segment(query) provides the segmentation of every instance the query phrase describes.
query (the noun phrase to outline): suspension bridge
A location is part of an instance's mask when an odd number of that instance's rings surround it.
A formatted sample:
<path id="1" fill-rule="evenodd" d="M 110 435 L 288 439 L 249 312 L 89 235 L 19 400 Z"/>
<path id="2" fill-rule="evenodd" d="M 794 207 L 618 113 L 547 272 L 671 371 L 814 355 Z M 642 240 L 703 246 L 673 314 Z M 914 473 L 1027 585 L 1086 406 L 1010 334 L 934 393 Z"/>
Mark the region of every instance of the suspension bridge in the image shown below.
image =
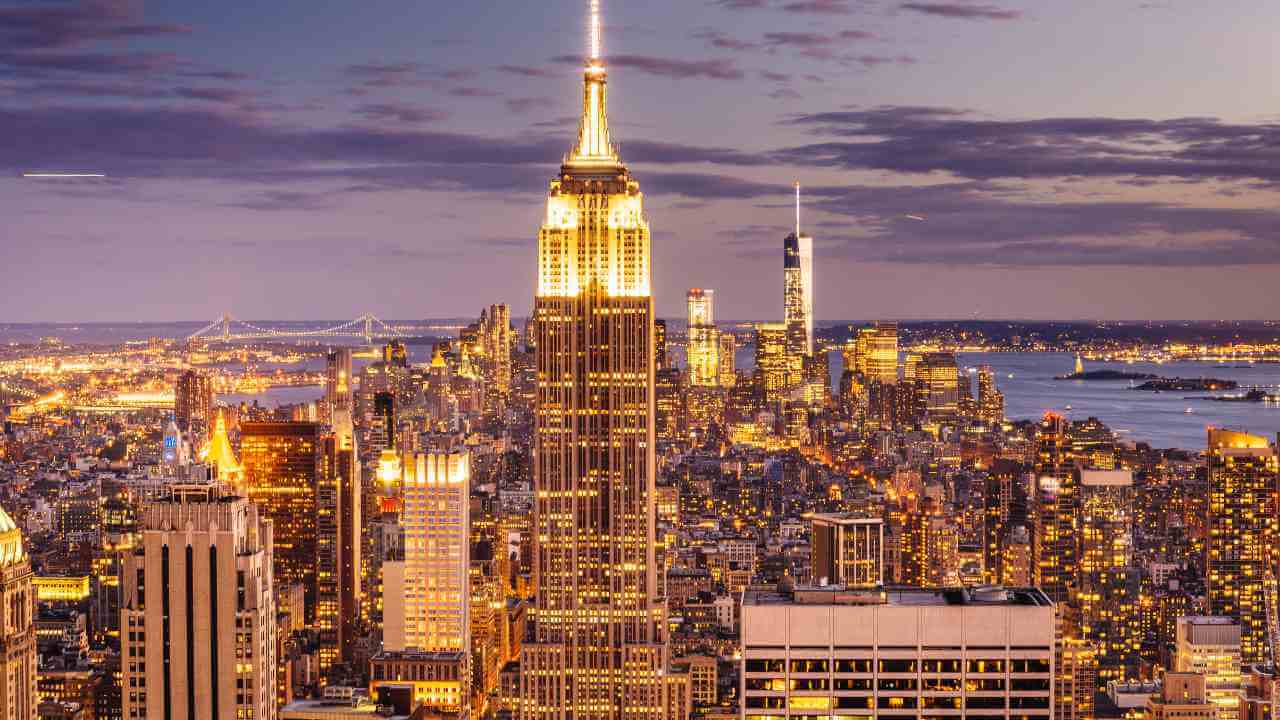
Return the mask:
<path id="1" fill-rule="evenodd" d="M 186 341 L 227 342 L 257 340 L 338 337 L 358 337 L 369 343 L 376 339 L 401 338 L 408 337 L 408 333 L 386 323 L 369 312 L 350 321 L 326 328 L 306 328 L 295 330 L 275 328 L 264 328 L 226 314 L 187 337 Z"/>

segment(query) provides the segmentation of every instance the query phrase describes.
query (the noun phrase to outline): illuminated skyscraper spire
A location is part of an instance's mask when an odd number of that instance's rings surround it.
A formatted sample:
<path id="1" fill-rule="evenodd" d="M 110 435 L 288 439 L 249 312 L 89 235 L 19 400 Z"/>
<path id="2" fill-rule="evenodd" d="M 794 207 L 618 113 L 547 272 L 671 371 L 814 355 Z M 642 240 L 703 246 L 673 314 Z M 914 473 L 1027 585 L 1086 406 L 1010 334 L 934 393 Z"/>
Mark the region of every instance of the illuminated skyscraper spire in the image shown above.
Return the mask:
<path id="1" fill-rule="evenodd" d="M 589 55 L 584 74 L 584 100 L 578 142 L 565 164 L 585 165 L 618 164 L 620 160 L 610 140 L 607 113 L 607 73 L 601 58 L 601 24 L 599 0 L 591 0 L 589 23 Z"/>
<path id="2" fill-rule="evenodd" d="M 795 184 L 795 235 L 799 238 L 801 234 L 800 211 L 800 198 L 801 184 L 797 181 Z"/>

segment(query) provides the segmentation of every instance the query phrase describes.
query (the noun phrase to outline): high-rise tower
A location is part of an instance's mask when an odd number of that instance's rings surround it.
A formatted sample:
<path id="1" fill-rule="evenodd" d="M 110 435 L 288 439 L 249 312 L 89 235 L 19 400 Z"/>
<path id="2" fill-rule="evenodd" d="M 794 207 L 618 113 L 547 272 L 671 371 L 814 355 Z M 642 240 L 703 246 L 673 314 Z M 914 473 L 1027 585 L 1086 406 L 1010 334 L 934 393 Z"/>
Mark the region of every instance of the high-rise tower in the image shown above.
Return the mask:
<path id="1" fill-rule="evenodd" d="M 814 350 L 813 299 L 813 238 L 800 232 L 800 185 L 796 184 L 796 230 L 784 239 L 784 310 L 787 329 L 787 354 L 810 356 Z"/>
<path id="2" fill-rule="evenodd" d="M 38 715 L 37 672 L 38 660 L 35 620 L 36 594 L 32 584 L 33 575 L 29 557 L 24 549 L 21 530 L 4 510 L 0 508 L 0 602 L 5 610 L 0 619 L 0 685 L 0 711 L 3 717 L 18 720 L 35 720 Z"/>
<path id="3" fill-rule="evenodd" d="M 719 345 L 718 332 L 714 322 L 714 291 L 695 288 L 689 290 L 687 295 L 688 317 L 687 335 L 688 339 L 687 361 L 691 386 L 712 387 L 718 385 L 719 375 Z"/>
<path id="4" fill-rule="evenodd" d="M 584 73 L 584 102 L 577 142 L 550 185 L 546 217 L 539 236 L 538 285 L 534 308 L 537 377 L 535 465 L 536 601 L 530 615 L 530 642 L 523 647 L 521 716 L 527 720 L 626 720 L 663 717 L 666 651 L 666 604 L 659 598 L 655 561 L 655 469 L 654 326 L 650 271 L 650 233 L 639 187 L 611 144 L 607 116 L 607 73 L 600 54 L 599 2 L 592 0 L 590 53 Z"/>
<path id="5" fill-rule="evenodd" d="M 1275 493 L 1280 476 L 1280 449 L 1270 444 L 1268 438 L 1240 432 L 1210 429 L 1208 433 L 1208 525 L 1206 589 L 1209 609 L 1212 615 L 1232 617 L 1239 621 L 1242 658 L 1246 665 L 1265 661 L 1268 654 L 1266 584 L 1275 567 L 1277 530 Z"/>

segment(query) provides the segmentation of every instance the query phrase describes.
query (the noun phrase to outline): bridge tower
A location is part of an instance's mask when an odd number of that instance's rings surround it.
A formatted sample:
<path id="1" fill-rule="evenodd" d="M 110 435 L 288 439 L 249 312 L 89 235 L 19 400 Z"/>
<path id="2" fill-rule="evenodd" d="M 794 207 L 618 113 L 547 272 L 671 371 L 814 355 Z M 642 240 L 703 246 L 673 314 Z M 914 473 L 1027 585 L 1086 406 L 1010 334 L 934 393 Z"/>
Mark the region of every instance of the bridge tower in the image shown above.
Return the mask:
<path id="1" fill-rule="evenodd" d="M 372 344 L 373 334 L 373 318 L 372 314 L 366 314 L 362 316 L 363 324 L 363 336 L 366 344 Z"/>
<path id="2" fill-rule="evenodd" d="M 232 317 L 229 313 L 225 313 L 222 317 L 221 323 L 222 327 L 222 336 L 224 341 L 229 340 L 231 335 L 230 328 Z"/>

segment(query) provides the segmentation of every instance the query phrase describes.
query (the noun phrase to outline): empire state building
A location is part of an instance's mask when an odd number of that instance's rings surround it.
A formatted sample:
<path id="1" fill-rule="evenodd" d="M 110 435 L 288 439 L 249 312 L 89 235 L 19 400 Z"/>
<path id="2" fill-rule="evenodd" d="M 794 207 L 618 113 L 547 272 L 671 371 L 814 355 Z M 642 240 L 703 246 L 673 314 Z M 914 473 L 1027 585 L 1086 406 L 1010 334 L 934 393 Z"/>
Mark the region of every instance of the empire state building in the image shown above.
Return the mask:
<path id="1" fill-rule="evenodd" d="M 665 718 L 666 606 L 659 596 L 655 562 L 654 331 L 649 228 L 643 213 L 643 194 L 611 143 L 607 114 L 607 72 L 600 58 L 598 0 L 592 0 L 590 57 L 585 68 L 582 114 L 576 144 L 551 182 L 546 214 L 538 240 L 538 285 L 534 308 L 537 381 L 535 459 L 535 559 L 537 595 L 531 618 L 531 642 L 524 644 L 521 666 L 523 720 L 634 720 Z"/>

